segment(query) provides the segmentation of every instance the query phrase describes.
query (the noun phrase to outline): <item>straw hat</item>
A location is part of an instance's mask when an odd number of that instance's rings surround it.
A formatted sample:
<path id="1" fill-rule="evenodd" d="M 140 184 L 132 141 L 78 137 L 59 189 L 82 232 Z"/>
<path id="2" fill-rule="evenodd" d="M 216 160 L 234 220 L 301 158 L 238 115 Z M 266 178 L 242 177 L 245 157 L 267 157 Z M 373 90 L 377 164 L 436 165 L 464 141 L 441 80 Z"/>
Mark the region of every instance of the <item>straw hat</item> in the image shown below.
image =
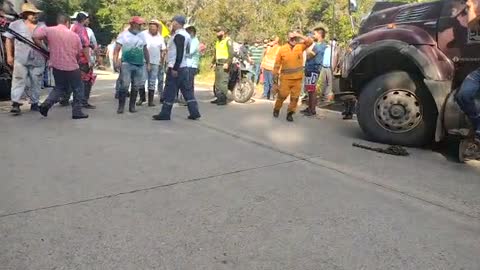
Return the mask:
<path id="1" fill-rule="evenodd" d="M 154 24 L 158 26 L 160 26 L 160 21 L 156 20 L 158 19 L 153 19 L 151 20 L 150 20 L 149 24 Z"/>
<path id="2" fill-rule="evenodd" d="M 38 14 L 36 13 L 41 13 L 42 11 L 36 8 L 33 4 L 29 3 L 24 3 L 23 5 L 22 3 L 21 9 L 21 13 L 25 13 L 28 12 Z"/>

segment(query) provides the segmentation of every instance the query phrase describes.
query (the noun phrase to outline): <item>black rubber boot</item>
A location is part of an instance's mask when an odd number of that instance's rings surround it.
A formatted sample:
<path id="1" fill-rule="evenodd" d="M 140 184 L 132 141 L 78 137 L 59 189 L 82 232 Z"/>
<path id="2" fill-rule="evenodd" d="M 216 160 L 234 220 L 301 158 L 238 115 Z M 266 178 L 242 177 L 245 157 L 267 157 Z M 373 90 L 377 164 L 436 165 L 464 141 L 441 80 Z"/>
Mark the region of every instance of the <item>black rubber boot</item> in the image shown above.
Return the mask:
<path id="1" fill-rule="evenodd" d="M 84 97 L 83 108 L 90 109 L 96 109 L 96 107 L 95 106 L 90 104 L 89 101 L 90 96 L 92 87 L 93 86 L 89 83 L 85 83 L 84 89 L 85 87 Z"/>
<path id="2" fill-rule="evenodd" d="M 345 104 L 345 113 L 343 119 L 344 120 L 349 120 L 353 119 L 354 110 L 355 110 L 356 101 L 354 100 L 352 101 L 347 101 Z"/>
<path id="3" fill-rule="evenodd" d="M 138 92 L 137 90 L 132 89 L 131 92 L 129 100 L 129 112 L 131 113 L 135 113 L 136 111 L 135 104 Z"/>
<path id="4" fill-rule="evenodd" d="M 82 108 L 81 104 L 76 105 L 75 101 L 72 107 L 72 119 L 83 119 L 88 118 L 88 114 L 86 114 L 82 112 Z"/>
<path id="5" fill-rule="evenodd" d="M 218 102 L 218 98 L 217 98 L 214 100 L 210 101 L 211 104 L 217 104 Z"/>
<path id="6" fill-rule="evenodd" d="M 227 105 L 227 97 L 225 95 L 221 94 L 221 96 L 220 94 L 217 100 L 217 103 L 215 103 L 219 106 L 223 106 Z"/>
<path id="7" fill-rule="evenodd" d="M 145 88 L 141 87 L 138 91 L 139 98 L 140 97 L 138 102 L 135 104 L 138 106 L 142 106 L 145 101 L 146 103 L 146 95 Z"/>
<path id="8" fill-rule="evenodd" d="M 82 112 L 79 113 L 74 115 L 72 115 L 72 119 L 76 119 L 74 120 L 81 119 L 85 119 L 89 117 L 89 115 Z"/>
<path id="9" fill-rule="evenodd" d="M 124 113 L 124 109 L 126 101 L 126 93 L 124 93 L 120 92 L 119 94 L 118 92 L 118 99 L 119 103 L 117 111 L 117 114 L 122 114 Z"/>
<path id="10" fill-rule="evenodd" d="M 37 111 L 38 112 L 39 111 L 39 107 L 38 103 L 34 103 L 32 104 L 31 105 L 30 110 L 33 111 Z"/>
<path id="11" fill-rule="evenodd" d="M 153 107 L 155 106 L 154 101 L 154 94 L 155 90 L 148 90 L 148 105 L 149 107 Z"/>
<path id="12" fill-rule="evenodd" d="M 170 119 L 170 117 L 165 115 L 159 114 L 158 115 L 154 115 L 152 118 L 154 119 L 152 120 L 163 121 L 169 121 Z"/>
<path id="13" fill-rule="evenodd" d="M 70 106 L 70 101 L 68 100 L 63 99 L 58 103 L 63 107 Z"/>
<path id="14" fill-rule="evenodd" d="M 44 103 L 45 104 L 41 104 L 39 107 L 39 111 L 42 116 L 46 117 L 48 116 L 48 112 L 50 108 L 49 107 L 48 105 Z"/>
<path id="15" fill-rule="evenodd" d="M 293 122 L 294 120 L 293 121 L 293 116 L 294 112 L 288 112 L 286 119 L 288 122 Z"/>
<path id="16" fill-rule="evenodd" d="M 273 116 L 276 118 L 280 117 L 279 116 L 280 111 L 278 110 L 274 110 L 273 112 Z"/>
<path id="17" fill-rule="evenodd" d="M 21 113 L 21 109 L 20 108 L 21 104 L 16 102 L 13 102 L 12 105 L 12 110 L 11 108 L 10 112 L 15 115 L 19 115 Z"/>

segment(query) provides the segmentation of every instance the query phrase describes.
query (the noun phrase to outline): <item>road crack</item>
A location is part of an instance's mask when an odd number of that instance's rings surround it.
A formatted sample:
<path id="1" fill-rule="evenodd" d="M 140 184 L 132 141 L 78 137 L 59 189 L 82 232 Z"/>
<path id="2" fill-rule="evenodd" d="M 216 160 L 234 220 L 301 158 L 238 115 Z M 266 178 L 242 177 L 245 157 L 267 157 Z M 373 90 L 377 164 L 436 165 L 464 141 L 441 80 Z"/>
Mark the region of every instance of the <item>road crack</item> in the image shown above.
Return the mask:
<path id="1" fill-rule="evenodd" d="M 64 203 L 31 209 L 8 213 L 0 215 L 0 219 L 13 216 L 30 213 L 38 211 L 75 205 L 107 199 L 113 198 L 125 195 L 134 194 L 139 192 L 150 191 L 170 187 L 179 185 L 211 180 L 220 177 L 242 173 L 267 168 L 274 167 L 282 165 L 296 162 L 301 161 L 298 159 L 294 159 L 285 161 L 272 164 L 259 166 L 243 169 L 231 171 L 219 174 L 196 178 L 189 179 L 170 183 L 158 185 L 142 188 L 106 195 L 80 200 Z"/>

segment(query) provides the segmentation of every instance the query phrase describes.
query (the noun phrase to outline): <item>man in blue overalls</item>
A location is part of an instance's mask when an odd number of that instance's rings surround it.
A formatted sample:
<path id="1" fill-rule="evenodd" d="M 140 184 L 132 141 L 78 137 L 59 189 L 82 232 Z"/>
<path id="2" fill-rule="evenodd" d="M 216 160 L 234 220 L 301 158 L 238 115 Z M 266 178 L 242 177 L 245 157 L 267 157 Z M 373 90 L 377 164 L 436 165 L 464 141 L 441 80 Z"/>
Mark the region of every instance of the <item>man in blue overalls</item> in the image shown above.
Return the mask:
<path id="1" fill-rule="evenodd" d="M 191 38 L 184 28 L 186 21 L 185 16 L 175 16 L 172 20 L 172 32 L 174 33 L 167 46 L 167 68 L 164 101 L 161 112 L 157 115 L 152 116 L 154 120 L 170 120 L 173 106 L 179 90 L 180 90 L 187 103 L 187 106 L 190 114 L 187 119 L 195 120 L 201 117 L 198 108 L 198 104 L 195 99 L 193 90 L 189 82 L 189 72 L 187 64 L 187 56 L 189 52 Z"/>

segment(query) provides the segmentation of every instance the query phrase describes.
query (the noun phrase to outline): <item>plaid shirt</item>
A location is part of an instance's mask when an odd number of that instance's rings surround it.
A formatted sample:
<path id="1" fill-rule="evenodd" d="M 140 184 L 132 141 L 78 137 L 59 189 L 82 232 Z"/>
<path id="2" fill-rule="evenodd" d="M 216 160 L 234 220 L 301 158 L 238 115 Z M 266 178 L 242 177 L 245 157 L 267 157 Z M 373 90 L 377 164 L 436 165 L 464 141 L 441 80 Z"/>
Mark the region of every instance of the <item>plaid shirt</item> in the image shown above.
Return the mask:
<path id="1" fill-rule="evenodd" d="M 71 27 L 71 31 L 72 31 L 78 35 L 82 44 L 83 48 L 90 48 L 90 40 L 86 27 L 80 24 L 81 23 L 76 23 Z M 90 60 L 83 52 L 80 55 L 79 63 L 82 64 L 88 64 Z"/>
<path id="2" fill-rule="evenodd" d="M 34 38 L 46 38 L 49 47 L 50 55 L 50 66 L 56 69 L 64 71 L 71 71 L 79 69 L 78 61 L 78 57 L 82 51 L 82 45 L 79 36 L 68 29 L 65 25 L 60 24 L 53 27 L 43 27 L 34 32 Z"/>

